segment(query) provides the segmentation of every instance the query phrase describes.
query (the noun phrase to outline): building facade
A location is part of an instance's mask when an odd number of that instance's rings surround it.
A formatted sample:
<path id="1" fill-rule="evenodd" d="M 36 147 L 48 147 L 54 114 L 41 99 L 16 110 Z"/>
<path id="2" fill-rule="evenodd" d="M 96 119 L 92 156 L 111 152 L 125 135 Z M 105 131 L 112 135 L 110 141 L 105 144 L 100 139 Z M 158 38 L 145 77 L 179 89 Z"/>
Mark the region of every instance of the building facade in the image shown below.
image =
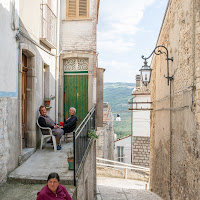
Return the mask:
<path id="1" fill-rule="evenodd" d="M 31 3 L 26 1 L 20 0 L 5 1 L 1 0 L 0 5 L 2 10 L 1 14 L 3 19 L 6 18 L 6 23 L 1 24 L 1 29 L 4 30 L 1 34 L 3 51 L 0 52 L 2 60 L 1 65 L 1 95 L 1 120 L 2 122 L 1 153 L 8 152 L 1 158 L 4 170 L 1 170 L 2 176 L 2 181 L 5 181 L 7 174 L 13 170 L 22 162 L 25 152 L 34 152 L 40 140 L 40 136 L 36 126 L 36 119 L 39 114 L 39 106 L 44 103 L 44 97 L 52 97 L 51 106 L 48 111 L 48 113 L 55 121 L 55 108 L 56 74 L 56 47 L 57 31 L 56 27 L 57 21 L 57 0 L 49 1 L 44 1 L 38 0 Z M 34 17 L 29 14 L 34 12 Z M 47 32 L 51 32 L 48 37 Z"/>
<path id="2" fill-rule="evenodd" d="M 114 137 L 113 120 L 113 116 L 112 111 L 107 102 L 104 102 L 103 105 L 103 125 L 102 127 L 98 127 L 97 132 L 98 137 L 97 144 L 97 157 L 106 159 L 110 160 L 114 160 Z"/>
<path id="3" fill-rule="evenodd" d="M 128 135 L 114 141 L 115 143 L 114 160 L 120 162 L 129 163 L 127 164 L 132 164 L 131 161 L 131 135 Z"/>
<path id="4" fill-rule="evenodd" d="M 140 75 L 136 75 L 136 87 L 134 91 L 132 93 L 133 96 L 130 102 L 131 104 L 131 109 L 130 107 L 131 113 L 131 147 L 132 151 L 131 156 L 131 160 L 132 164 L 147 167 L 149 167 L 150 151 L 150 110 L 151 104 L 150 89 L 142 84 Z"/>
<path id="5" fill-rule="evenodd" d="M 151 66 L 152 70 L 151 85 L 151 98 L 153 102 L 152 106 L 153 110 L 151 113 L 151 136 L 150 187 L 155 192 L 165 199 L 177 199 L 175 200 L 190 199 L 197 200 L 200 196 L 200 167 L 200 161 L 199 157 L 200 145 L 200 131 L 199 127 L 200 121 L 200 91 L 200 67 L 199 69 L 200 56 L 199 52 L 200 46 L 200 2 L 195 0 L 170 0 L 168 4 L 163 22 L 158 39 L 157 45 L 164 45 L 168 50 L 169 58 L 173 57 L 173 62 L 169 59 L 169 76 L 174 76 L 168 86 L 168 81 L 163 75 L 167 76 L 167 63 L 165 54 L 159 55 L 154 54 Z M 164 52 L 164 48 L 158 48 Z"/>
<path id="6" fill-rule="evenodd" d="M 82 121 L 94 104 L 100 104 L 102 99 L 102 115 L 100 108 L 98 120 L 103 122 L 103 98 L 101 89 L 103 85 L 96 87 L 96 82 L 103 83 L 103 71 L 98 65 L 96 47 L 96 32 L 98 16 L 99 0 L 72 1 L 66 0 L 37 0 L 33 1 L 19 0 L 0 0 L 0 16 L 7 23 L 0 23 L 2 47 L 0 51 L 0 56 L 2 60 L 0 68 L 0 178 L 0 183 L 5 182 L 9 173 L 21 164 L 28 153 L 30 155 L 35 152 L 40 143 L 40 132 L 36 125 L 36 121 L 39 115 L 39 106 L 43 104 L 46 97 L 50 100 L 50 106 L 47 107 L 48 115 L 57 123 L 64 120 L 69 117 L 68 111 L 71 106 L 76 107 L 79 122 Z M 96 143 L 94 140 L 87 154 L 77 185 L 77 199 L 94 199 L 96 188 Z"/>

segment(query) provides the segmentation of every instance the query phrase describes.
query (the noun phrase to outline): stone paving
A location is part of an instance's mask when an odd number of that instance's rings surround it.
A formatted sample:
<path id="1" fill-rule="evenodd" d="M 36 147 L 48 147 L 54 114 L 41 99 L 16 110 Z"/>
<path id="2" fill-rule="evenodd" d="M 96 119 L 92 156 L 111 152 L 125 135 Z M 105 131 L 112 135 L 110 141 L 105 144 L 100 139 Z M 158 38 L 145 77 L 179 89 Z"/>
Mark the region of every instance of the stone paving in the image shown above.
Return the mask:
<path id="1" fill-rule="evenodd" d="M 116 178 L 102 177 L 97 177 L 97 200 L 161 200 L 163 199 L 154 193 L 147 190 L 145 190 L 145 186 L 146 182 L 132 180 L 128 180 Z"/>
<path id="2" fill-rule="evenodd" d="M 67 143 L 67 145 L 64 141 L 62 144 L 62 150 L 55 152 L 54 153 L 53 147 L 51 144 L 47 144 L 45 148 L 41 150 L 37 150 L 33 155 L 20 166 L 13 171 L 13 172 L 9 174 L 9 180 L 14 181 L 18 181 L 24 183 L 46 183 L 46 180 L 50 172 L 57 172 L 62 178 L 63 183 L 66 184 L 73 184 L 73 171 L 69 170 L 68 169 L 68 165 L 67 158 L 69 153 L 73 148 L 72 143 Z"/>
<path id="3" fill-rule="evenodd" d="M 37 194 L 45 185 L 46 184 L 31 184 L 13 183 L 6 183 L 0 186 L 0 199 L 3 200 L 36 200 Z M 70 195 L 72 196 L 75 190 L 75 187 L 71 185 L 65 185 L 66 188 Z"/>

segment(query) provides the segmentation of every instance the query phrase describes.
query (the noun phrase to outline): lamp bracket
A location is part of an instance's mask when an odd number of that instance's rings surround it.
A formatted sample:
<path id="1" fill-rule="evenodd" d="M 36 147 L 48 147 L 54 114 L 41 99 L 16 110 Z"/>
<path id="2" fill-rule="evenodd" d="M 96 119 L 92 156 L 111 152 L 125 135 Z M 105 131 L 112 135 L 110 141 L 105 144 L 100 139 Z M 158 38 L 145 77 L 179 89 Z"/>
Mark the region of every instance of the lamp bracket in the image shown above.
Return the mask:
<path id="1" fill-rule="evenodd" d="M 152 52 L 149 57 L 146 57 L 142 56 L 142 59 L 144 59 L 146 63 L 146 59 L 147 61 L 153 54 L 160 55 L 164 53 L 166 55 L 167 65 L 167 76 L 165 76 L 167 77 L 163 76 L 168 79 L 168 84 L 169 86 L 169 81 L 173 80 L 173 76 L 170 77 L 169 74 L 169 60 L 173 62 L 173 57 L 169 58 L 168 54 L 168 50 L 165 46 L 161 45 L 157 45 L 159 46 L 156 46 Z M 164 51 L 160 51 L 162 50 L 158 48 L 163 48 L 166 50 Z"/>

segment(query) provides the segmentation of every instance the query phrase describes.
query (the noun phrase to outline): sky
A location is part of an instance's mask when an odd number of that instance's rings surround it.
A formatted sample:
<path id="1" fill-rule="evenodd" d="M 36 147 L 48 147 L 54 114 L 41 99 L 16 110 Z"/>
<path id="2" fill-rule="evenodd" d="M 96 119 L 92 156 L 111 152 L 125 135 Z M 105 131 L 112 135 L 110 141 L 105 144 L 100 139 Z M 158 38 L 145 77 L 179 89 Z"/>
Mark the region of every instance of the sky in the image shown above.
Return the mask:
<path id="1" fill-rule="evenodd" d="M 155 47 L 158 37 L 165 12 L 167 6 L 168 0 L 101 0 L 100 3 L 99 15 L 97 31 L 97 50 L 99 54 L 98 58 L 98 67 L 107 69 L 104 73 L 104 82 L 124 82 L 135 83 L 135 78 L 136 74 L 139 74 L 139 70 L 143 65 L 144 60 L 140 57 L 143 55 L 146 57 L 150 55 Z M 150 58 L 147 63 L 150 64 Z"/>

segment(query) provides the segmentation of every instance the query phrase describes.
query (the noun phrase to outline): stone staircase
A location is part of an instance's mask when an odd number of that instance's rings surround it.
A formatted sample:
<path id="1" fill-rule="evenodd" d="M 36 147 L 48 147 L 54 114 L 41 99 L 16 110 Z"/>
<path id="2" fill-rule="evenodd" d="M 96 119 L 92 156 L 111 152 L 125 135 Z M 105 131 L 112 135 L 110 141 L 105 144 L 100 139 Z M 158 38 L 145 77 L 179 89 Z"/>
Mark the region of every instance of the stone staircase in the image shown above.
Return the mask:
<path id="1" fill-rule="evenodd" d="M 68 185 L 68 188 L 70 188 L 71 194 L 74 198 L 75 199 L 76 194 L 76 189 L 74 186 L 74 174 L 73 170 L 69 170 L 68 167 L 68 163 L 67 159 L 69 154 L 72 152 L 73 148 L 73 144 L 72 142 L 68 143 L 62 142 L 62 148 L 60 151 L 54 152 L 53 147 L 53 145 L 49 144 L 45 145 L 47 146 L 41 150 L 38 150 L 34 153 L 24 162 L 17 168 L 12 172 L 9 174 L 8 179 L 8 184 L 22 184 L 21 186 L 23 186 L 23 184 L 41 184 L 46 184 L 46 181 L 48 176 L 51 172 L 55 172 L 58 173 L 61 179 L 61 184 L 64 185 Z"/>

